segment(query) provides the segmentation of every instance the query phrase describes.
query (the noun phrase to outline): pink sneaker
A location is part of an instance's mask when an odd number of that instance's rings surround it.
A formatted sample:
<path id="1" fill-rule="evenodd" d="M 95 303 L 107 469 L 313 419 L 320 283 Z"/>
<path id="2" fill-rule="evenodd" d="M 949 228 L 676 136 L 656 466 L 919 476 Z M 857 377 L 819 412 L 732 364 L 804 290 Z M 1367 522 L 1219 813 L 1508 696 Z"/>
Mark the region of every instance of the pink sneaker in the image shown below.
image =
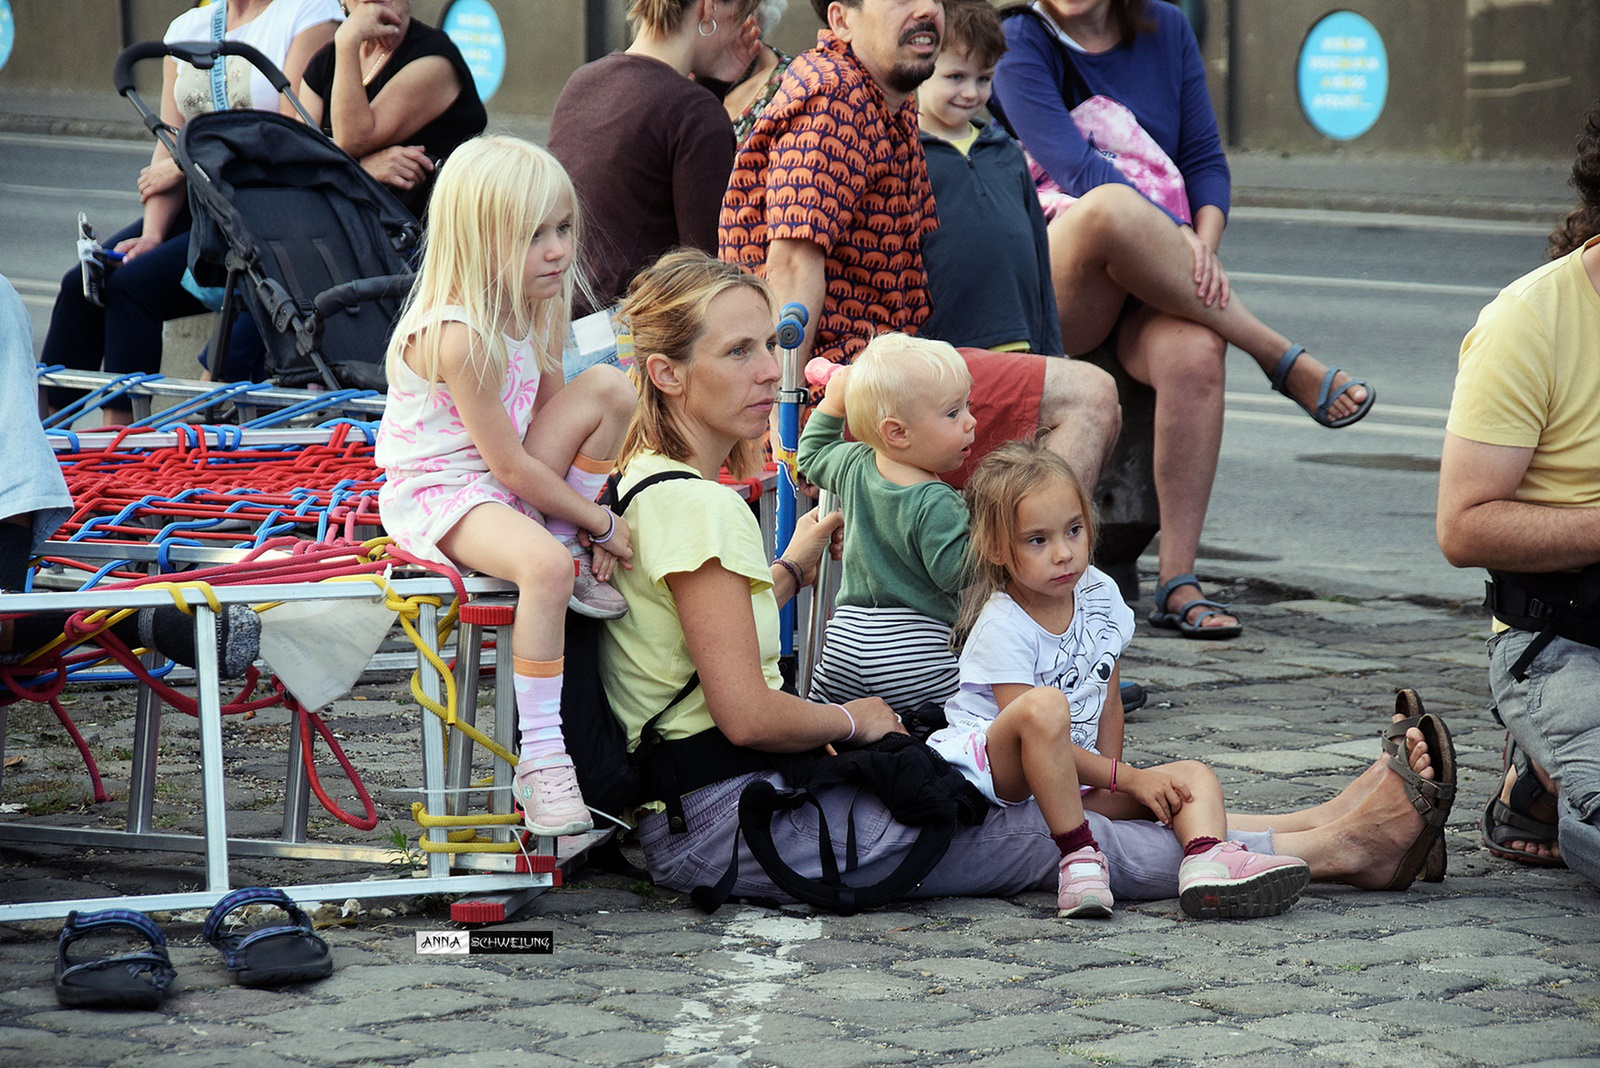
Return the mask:
<path id="1" fill-rule="evenodd" d="M 1184 913 L 1193 918 L 1247 918 L 1279 915 L 1292 906 L 1309 881 L 1309 868 L 1302 859 L 1286 856 L 1273 856 L 1248 852 L 1239 842 L 1225 841 L 1201 853 L 1184 859 L 1179 868 L 1179 902 Z"/>
<path id="2" fill-rule="evenodd" d="M 1109 869 L 1104 855 L 1096 849 L 1086 847 L 1062 857 L 1059 868 L 1058 901 L 1058 916 L 1074 918 L 1105 918 L 1111 916 L 1114 900 L 1109 884 Z"/>
<path id="3" fill-rule="evenodd" d="M 535 836 L 554 837 L 585 833 L 593 828 L 592 819 L 581 795 L 571 760 L 563 755 L 523 761 L 517 766 L 514 781 L 514 795 L 523 811 L 525 825 Z"/>

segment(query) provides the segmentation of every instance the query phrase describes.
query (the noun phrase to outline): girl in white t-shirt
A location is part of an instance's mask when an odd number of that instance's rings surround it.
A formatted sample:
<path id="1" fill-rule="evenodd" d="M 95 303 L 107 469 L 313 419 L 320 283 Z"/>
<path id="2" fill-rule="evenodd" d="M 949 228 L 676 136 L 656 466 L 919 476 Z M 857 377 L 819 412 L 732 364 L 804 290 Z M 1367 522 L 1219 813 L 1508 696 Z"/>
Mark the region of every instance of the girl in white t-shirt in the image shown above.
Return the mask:
<path id="1" fill-rule="evenodd" d="M 928 741 L 998 806 L 1020 804 L 1033 797 L 1062 856 L 1057 890 L 1060 916 L 1107 917 L 1113 908 L 1108 869 L 1085 816 L 1086 808 L 1111 819 L 1155 819 L 1171 827 L 1186 851 L 1179 873 L 1180 905 L 1190 917 L 1275 915 L 1289 909 L 1308 881 L 1308 868 L 1299 858 L 1254 854 L 1227 840 L 1223 792 L 1214 774 L 1200 762 L 1185 761 L 1141 769 L 1122 763 L 1123 721 L 1117 662 L 1133 631 L 1133 617 L 1112 580 L 1091 565 L 1095 523 L 1087 496 L 1066 463 L 1040 444 L 1013 441 L 993 450 L 975 470 L 966 487 L 973 521 L 969 554 L 975 574 L 957 623 L 960 685 L 945 708 L 949 725 Z"/>

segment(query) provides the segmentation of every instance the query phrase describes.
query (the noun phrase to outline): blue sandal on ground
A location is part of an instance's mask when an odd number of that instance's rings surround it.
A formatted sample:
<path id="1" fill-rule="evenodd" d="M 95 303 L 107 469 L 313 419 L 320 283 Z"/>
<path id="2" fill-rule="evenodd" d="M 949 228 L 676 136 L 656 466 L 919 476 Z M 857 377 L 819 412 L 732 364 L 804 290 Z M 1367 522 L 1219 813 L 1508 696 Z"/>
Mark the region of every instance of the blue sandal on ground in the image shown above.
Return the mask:
<path id="1" fill-rule="evenodd" d="M 1332 383 L 1341 370 L 1335 367 L 1327 370 L 1323 377 L 1315 408 L 1300 402 L 1287 391 L 1286 382 L 1292 368 L 1298 359 L 1307 350 L 1301 345 L 1292 345 L 1280 359 L 1270 378 L 1274 390 L 1294 401 L 1319 424 L 1330 429 L 1339 429 L 1359 421 L 1371 410 L 1376 398 L 1376 389 L 1363 380 L 1353 378 L 1335 392 Z M 1328 409 L 1356 385 L 1367 389 L 1367 396 L 1354 413 L 1340 418 L 1330 418 Z"/>
<path id="2" fill-rule="evenodd" d="M 1217 640 L 1238 637 L 1242 632 L 1242 624 L 1234 624 L 1206 627 L 1204 622 L 1212 616 L 1233 615 L 1232 606 L 1201 597 L 1190 600 L 1176 610 L 1170 610 L 1170 600 L 1173 592 L 1180 587 L 1190 584 L 1200 589 L 1200 582 L 1193 572 L 1178 575 L 1157 587 L 1154 597 L 1154 609 L 1148 618 L 1151 625 L 1159 628 L 1177 630 L 1181 636 L 1192 639 Z M 1190 613 L 1197 605 L 1206 609 L 1192 623 L 1188 618 Z"/>
<path id="3" fill-rule="evenodd" d="M 308 916 L 280 889 L 259 887 L 238 889 L 223 897 L 212 910 L 203 927 L 203 938 L 222 952 L 227 967 L 240 985 L 255 987 L 273 987 L 325 978 L 332 973 L 332 959 L 325 941 L 313 931 Z M 225 930 L 225 921 L 232 912 L 251 905 L 272 906 L 282 910 L 288 918 L 289 924 L 242 930 Z"/>
<path id="4" fill-rule="evenodd" d="M 113 909 L 97 912 L 70 912 L 59 937 L 54 986 L 58 1002 L 65 1007 L 87 1007 L 153 1009 L 161 1005 L 175 976 L 164 935 L 146 915 L 129 910 Z M 75 961 L 71 952 L 73 944 L 90 935 L 126 935 L 132 933 L 146 941 L 149 948 Z"/>

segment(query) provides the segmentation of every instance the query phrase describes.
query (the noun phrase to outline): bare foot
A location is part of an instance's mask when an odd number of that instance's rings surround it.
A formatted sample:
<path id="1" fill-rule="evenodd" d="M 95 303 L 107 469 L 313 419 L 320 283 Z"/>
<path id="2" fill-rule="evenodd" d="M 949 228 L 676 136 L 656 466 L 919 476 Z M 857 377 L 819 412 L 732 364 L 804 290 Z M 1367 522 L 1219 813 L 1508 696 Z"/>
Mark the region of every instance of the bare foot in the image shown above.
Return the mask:
<path id="1" fill-rule="evenodd" d="M 1313 880 L 1341 882 L 1364 889 L 1382 888 L 1391 881 L 1404 857 L 1424 830 L 1424 820 L 1412 805 L 1401 780 L 1390 768 L 1382 757 L 1335 801 L 1355 802 L 1345 814 L 1328 823 L 1299 833 L 1282 835 L 1274 843 L 1279 852 L 1304 857 L 1311 866 Z M 1410 766 L 1424 779 L 1435 777 L 1428 749 L 1420 731 L 1413 729 L 1406 736 Z M 1366 786 L 1366 795 L 1355 800 L 1355 795 Z"/>
<path id="2" fill-rule="evenodd" d="M 1552 864 L 1562 863 L 1563 859 L 1557 841 L 1532 841 L 1520 839 L 1510 839 L 1505 842 L 1507 849 L 1527 852 Z M 1555 824 L 1558 816 L 1554 805 L 1546 802 L 1530 803 L 1520 814 L 1535 820 Z M 1513 769 L 1506 769 L 1500 799 L 1509 805 L 1512 789 L 1517 780 L 1517 772 Z M 1540 769 L 1536 769 L 1547 790 L 1555 792 L 1554 785 Z"/>
<path id="3" fill-rule="evenodd" d="M 1318 805 L 1291 813 L 1263 816 L 1229 813 L 1228 825 L 1231 830 L 1257 831 L 1272 830 L 1281 833 L 1312 831 L 1332 824 L 1355 810 L 1387 780 L 1394 781 L 1394 776 L 1388 771 L 1387 757 L 1381 754 L 1376 761 L 1350 783 L 1335 797 Z M 1413 771 L 1425 778 L 1433 778 L 1430 754 L 1419 729 L 1412 728 L 1406 733 L 1405 742 L 1408 759 Z M 1396 713 L 1394 722 L 1405 717 Z"/>
<path id="4" fill-rule="evenodd" d="M 1308 409 L 1315 410 L 1320 392 L 1321 382 L 1328 368 L 1307 352 L 1301 354 L 1292 367 L 1285 383 L 1288 393 Z M 1368 396 L 1365 386 L 1356 386 L 1340 396 L 1339 391 L 1352 377 L 1341 370 L 1335 378 L 1329 393 L 1339 398 L 1328 408 L 1328 417 L 1335 421 L 1355 413 Z"/>

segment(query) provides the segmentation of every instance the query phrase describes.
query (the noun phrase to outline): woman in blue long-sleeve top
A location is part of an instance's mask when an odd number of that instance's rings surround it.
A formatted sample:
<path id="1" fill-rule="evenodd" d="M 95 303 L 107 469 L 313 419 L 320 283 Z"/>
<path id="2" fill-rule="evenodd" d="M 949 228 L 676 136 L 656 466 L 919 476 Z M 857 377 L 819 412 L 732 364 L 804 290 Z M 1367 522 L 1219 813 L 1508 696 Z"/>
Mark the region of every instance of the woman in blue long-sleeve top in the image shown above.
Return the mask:
<path id="1" fill-rule="evenodd" d="M 1127 372 L 1157 392 L 1153 471 L 1161 514 L 1160 577 L 1151 622 L 1195 638 L 1227 638 L 1241 633 L 1238 619 L 1223 606 L 1205 599 L 1192 572 L 1220 449 L 1225 351 L 1230 342 L 1250 355 L 1281 391 L 1325 427 L 1345 427 L 1364 416 L 1376 398 L 1375 388 L 1321 363 L 1250 313 L 1233 293 L 1217 254 L 1229 207 L 1230 180 L 1194 35 L 1180 10 L 1168 3 L 1139 0 L 1041 0 L 1005 13 L 1006 54 L 996 67 L 992 109 L 1023 144 L 1045 176 L 1075 203 L 1056 214 L 1049 227 L 1052 272 L 1066 350 L 1079 355 L 1095 349 L 1117 328 L 1116 352 Z M 1128 112 L 1181 172 L 1182 186 L 1144 182 L 1145 194 L 1078 130 L 1072 112 L 1092 98 L 1085 111 L 1101 109 L 1108 97 Z"/>

